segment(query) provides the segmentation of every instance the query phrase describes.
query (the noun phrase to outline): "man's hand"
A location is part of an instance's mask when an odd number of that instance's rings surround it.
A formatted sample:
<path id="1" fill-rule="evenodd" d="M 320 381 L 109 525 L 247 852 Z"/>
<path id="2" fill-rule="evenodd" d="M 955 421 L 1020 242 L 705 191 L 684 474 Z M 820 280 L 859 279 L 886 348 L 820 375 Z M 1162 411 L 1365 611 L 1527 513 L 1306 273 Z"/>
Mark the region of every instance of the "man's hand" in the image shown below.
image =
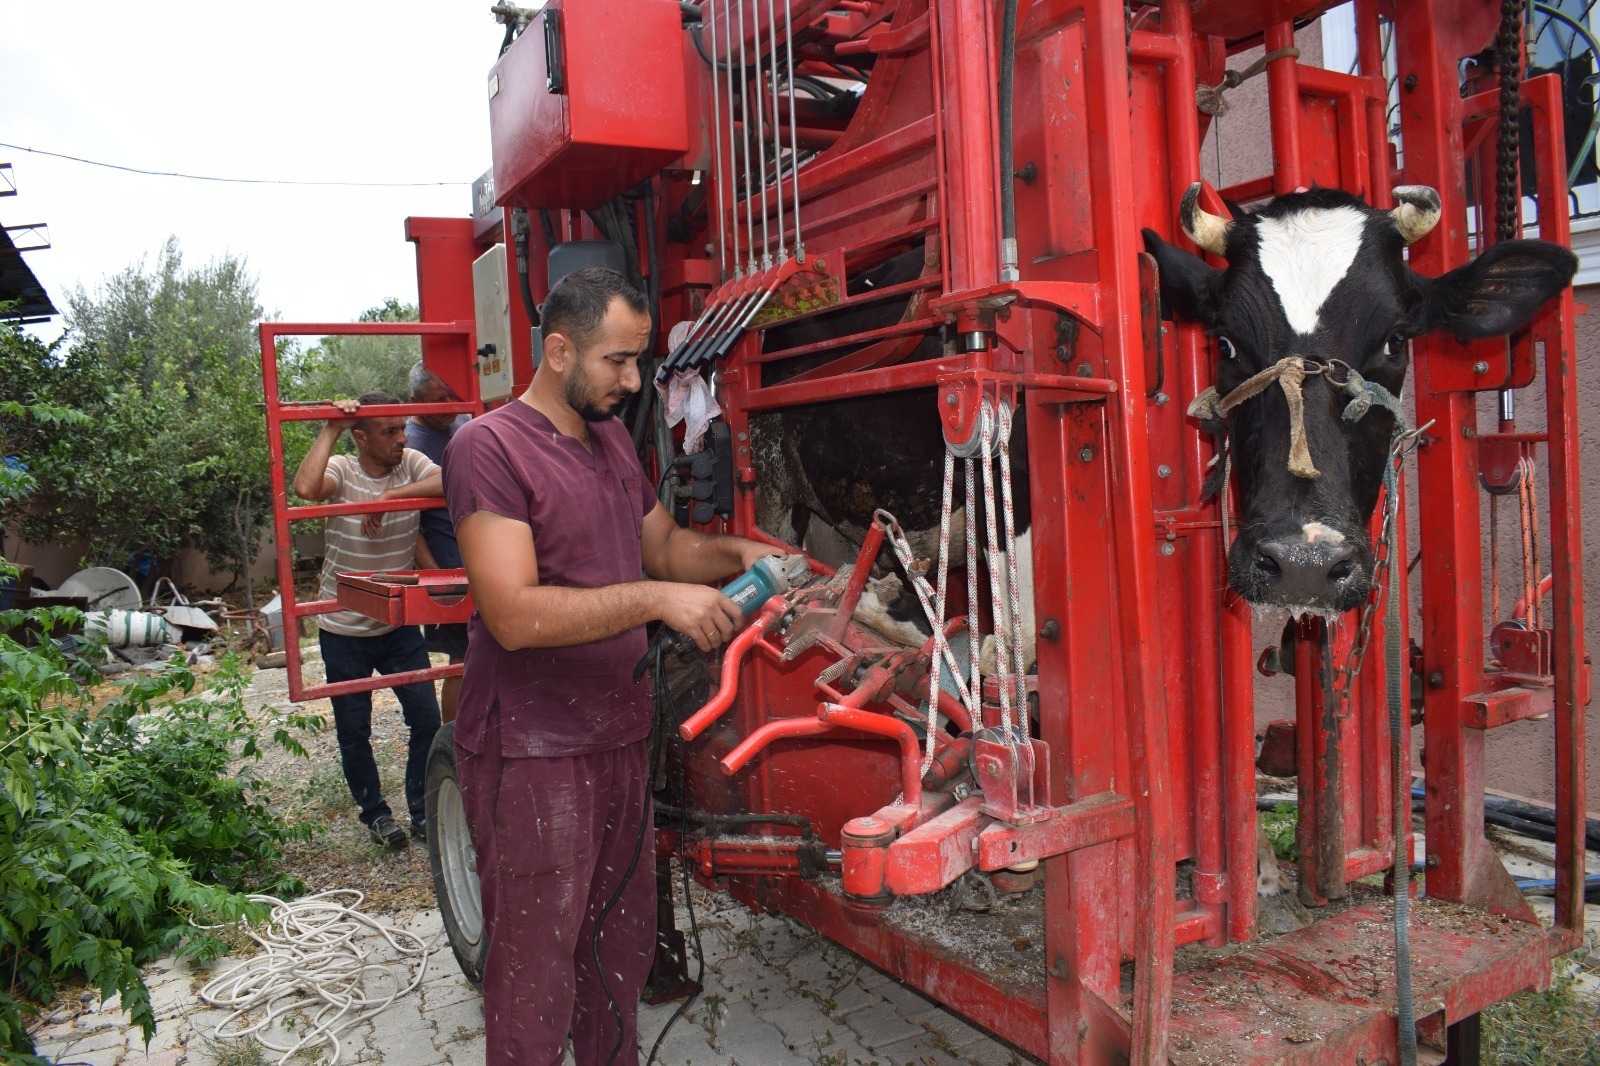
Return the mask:
<path id="1" fill-rule="evenodd" d="M 385 512 L 363 514 L 361 525 L 362 534 L 369 539 L 375 539 L 380 531 L 387 515 Z M 377 499 L 381 500 L 385 497 L 380 495 Z"/>
<path id="2" fill-rule="evenodd" d="M 355 424 L 357 418 L 329 419 L 321 429 L 296 470 L 292 483 L 295 493 L 305 500 L 316 502 L 328 499 L 336 492 L 338 483 L 327 474 L 328 463 L 340 435 Z M 345 415 L 353 415 L 360 407 L 359 401 L 344 399 L 327 401 Z"/>
<path id="3" fill-rule="evenodd" d="M 780 556 L 784 554 L 780 549 L 760 542 L 745 540 L 741 546 L 741 570 L 748 570 L 762 558 Z"/>
<path id="4" fill-rule="evenodd" d="M 660 618 L 664 624 L 692 639 L 702 652 L 709 652 L 729 641 L 742 619 L 742 613 L 737 605 L 718 590 L 707 586 L 691 584 L 663 583 L 658 587 L 663 599 L 660 608 Z"/>
<path id="5" fill-rule="evenodd" d="M 340 399 L 327 401 L 346 415 L 354 415 L 361 405 L 359 401 L 348 399 Z M 328 420 L 327 426 L 341 433 L 355 425 L 357 419 L 352 418 Z"/>

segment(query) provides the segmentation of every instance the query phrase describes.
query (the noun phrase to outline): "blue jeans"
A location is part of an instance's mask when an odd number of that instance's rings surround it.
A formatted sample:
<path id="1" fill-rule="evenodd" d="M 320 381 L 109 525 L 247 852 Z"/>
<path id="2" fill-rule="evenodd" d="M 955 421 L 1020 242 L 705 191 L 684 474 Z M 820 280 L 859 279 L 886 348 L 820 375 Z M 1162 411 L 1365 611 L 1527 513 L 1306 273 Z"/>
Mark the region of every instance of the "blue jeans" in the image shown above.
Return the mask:
<path id="1" fill-rule="evenodd" d="M 374 673 L 390 674 L 427 668 L 430 664 L 422 633 L 418 626 L 404 626 L 378 636 L 356 637 L 318 630 L 327 681 L 332 682 L 367 678 Z M 371 746 L 371 692 L 359 692 L 331 698 L 343 772 L 351 793 L 360 810 L 360 821 L 370 826 L 379 816 L 392 814 L 383 794 Z M 413 824 L 424 823 L 425 776 L 427 755 L 441 718 L 433 682 L 418 682 L 394 688 L 410 733 L 405 778 L 406 801 Z"/>

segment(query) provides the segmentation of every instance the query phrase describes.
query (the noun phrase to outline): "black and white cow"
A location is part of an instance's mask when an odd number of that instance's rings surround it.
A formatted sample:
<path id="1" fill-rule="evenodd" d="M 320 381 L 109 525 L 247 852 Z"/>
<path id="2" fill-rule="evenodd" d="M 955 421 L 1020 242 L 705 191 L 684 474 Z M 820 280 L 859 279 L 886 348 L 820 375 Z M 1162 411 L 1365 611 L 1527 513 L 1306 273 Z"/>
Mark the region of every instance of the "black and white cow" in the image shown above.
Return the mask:
<path id="1" fill-rule="evenodd" d="M 757 525 L 834 567 L 853 560 L 878 508 L 897 517 L 917 559 L 936 559 L 946 445 L 932 389 L 823 402 L 758 416 L 751 422 L 751 443 L 761 477 L 757 485 Z M 915 318 L 920 312 L 903 295 L 767 330 L 763 347 L 775 351 L 868 331 Z M 1033 658 L 1034 636 L 1028 470 L 1023 415 L 1018 411 L 1011 438 L 1022 628 L 1029 662 Z M 859 297 L 918 278 L 936 269 L 920 244 L 851 279 L 850 297 Z M 866 609 L 883 617 L 871 627 L 917 644 L 931 631 L 915 597 L 908 591 L 887 605 L 864 599 Z M 951 560 L 954 568 L 964 566 L 964 483 L 958 466 L 952 522 Z M 770 385 L 844 354 L 838 351 L 769 368 L 765 382 Z M 947 339 L 936 330 L 915 341 L 906 363 L 944 355 Z M 886 547 L 879 560 L 890 571 L 896 567 Z M 1008 611 L 1000 605 L 998 624 L 1008 628 Z M 985 668 L 992 666 L 992 651 L 986 638 Z"/>
<path id="2" fill-rule="evenodd" d="M 1271 385 L 1225 414 L 1242 506 L 1239 535 L 1229 554 L 1229 583 L 1247 602 L 1296 610 L 1344 611 L 1365 601 L 1374 565 L 1366 531 L 1382 482 L 1395 416 L 1377 404 L 1356 421 L 1345 420 L 1350 369 L 1398 397 L 1405 379 L 1408 339 L 1440 328 L 1464 341 L 1503 335 L 1522 327 L 1540 307 L 1569 284 L 1578 264 L 1571 251 L 1548 242 L 1520 239 L 1494 244 L 1472 262 L 1433 279 L 1412 271 L 1403 260 L 1404 247 L 1428 233 L 1441 217 L 1440 197 L 1429 187 L 1396 188 L 1397 209 L 1381 212 L 1342 190 L 1315 190 L 1283 196 L 1230 222 L 1198 208 L 1198 183 L 1183 198 L 1179 223 L 1195 244 L 1228 260 L 1221 270 L 1144 230 L 1145 244 L 1158 263 L 1164 307 L 1179 318 L 1200 322 L 1218 339 L 1217 391 L 1222 397 L 1286 359 L 1300 359 L 1303 432 L 1291 441 L 1291 390 Z"/>

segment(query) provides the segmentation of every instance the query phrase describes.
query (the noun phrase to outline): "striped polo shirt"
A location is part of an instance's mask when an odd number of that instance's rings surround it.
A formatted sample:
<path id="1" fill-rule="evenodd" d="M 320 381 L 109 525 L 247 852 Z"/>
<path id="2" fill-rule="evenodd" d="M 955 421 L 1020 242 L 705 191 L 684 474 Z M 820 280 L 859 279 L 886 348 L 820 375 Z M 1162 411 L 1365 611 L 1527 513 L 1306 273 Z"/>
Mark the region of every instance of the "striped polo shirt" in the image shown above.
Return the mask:
<path id="1" fill-rule="evenodd" d="M 326 518 L 326 546 L 319 598 L 332 600 L 336 595 L 336 575 L 341 572 L 403 570 L 413 569 L 420 522 L 419 511 L 397 511 L 383 514 L 383 524 L 375 538 L 367 538 L 360 529 L 364 515 L 343 515 Z M 325 503 L 372 502 L 385 490 L 424 480 L 438 469 L 424 454 L 406 447 L 401 462 L 384 477 L 374 478 L 364 472 L 356 455 L 342 454 L 330 456 L 326 473 L 337 484 L 334 493 Z M 355 612 L 339 611 L 317 616 L 318 627 L 340 635 L 363 637 L 382 635 L 395 628 Z"/>

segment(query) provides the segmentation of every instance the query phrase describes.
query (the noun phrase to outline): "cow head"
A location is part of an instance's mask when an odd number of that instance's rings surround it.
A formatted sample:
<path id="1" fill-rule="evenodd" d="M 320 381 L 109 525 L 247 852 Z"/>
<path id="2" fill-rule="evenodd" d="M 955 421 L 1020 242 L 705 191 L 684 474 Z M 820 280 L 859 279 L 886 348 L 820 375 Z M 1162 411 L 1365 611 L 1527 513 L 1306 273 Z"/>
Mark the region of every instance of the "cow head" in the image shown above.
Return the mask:
<path id="1" fill-rule="evenodd" d="M 1440 199 L 1433 189 L 1413 185 L 1394 190 L 1399 207 L 1383 212 L 1340 190 L 1314 190 L 1280 197 L 1256 211 L 1227 221 L 1200 209 L 1198 183 L 1183 198 L 1179 222 L 1195 244 L 1229 261 L 1221 270 L 1144 230 L 1145 244 L 1159 264 L 1163 303 L 1177 317 L 1202 323 L 1217 340 L 1216 388 L 1222 397 L 1285 360 L 1306 374 L 1293 389 L 1275 381 L 1225 414 L 1242 506 L 1239 535 L 1229 554 L 1230 585 L 1252 604 L 1337 612 L 1358 606 L 1368 594 L 1373 562 L 1366 527 L 1377 501 L 1395 420 L 1392 412 L 1375 403 L 1359 420 L 1343 417 L 1353 396 L 1350 372 L 1398 397 L 1404 381 L 1409 339 L 1440 328 L 1465 341 L 1507 334 L 1525 324 L 1538 308 L 1570 282 L 1577 265 L 1572 252 L 1547 242 L 1519 240 L 1496 243 L 1469 264 L 1432 279 L 1411 271 L 1402 258 L 1404 247 L 1428 233 L 1441 217 Z"/>

